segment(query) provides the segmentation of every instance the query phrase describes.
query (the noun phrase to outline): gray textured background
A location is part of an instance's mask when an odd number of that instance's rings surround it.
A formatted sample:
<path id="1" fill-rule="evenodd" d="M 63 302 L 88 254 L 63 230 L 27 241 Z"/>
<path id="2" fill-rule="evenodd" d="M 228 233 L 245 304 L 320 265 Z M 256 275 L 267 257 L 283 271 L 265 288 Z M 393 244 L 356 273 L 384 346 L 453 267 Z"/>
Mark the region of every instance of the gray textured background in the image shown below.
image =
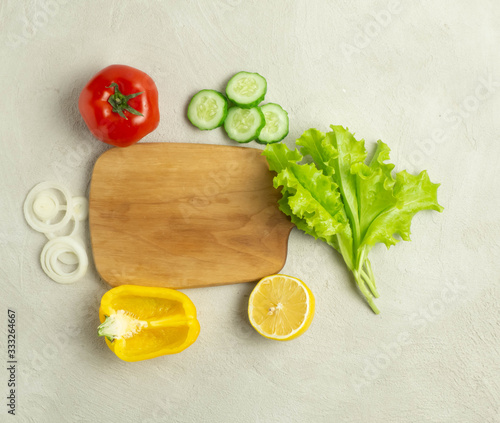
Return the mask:
<path id="1" fill-rule="evenodd" d="M 447 422 L 487 423 L 500 422 L 499 342 L 499 226 L 498 159 L 500 152 L 500 74 L 499 45 L 500 7 L 498 1 L 324 1 L 278 2 L 233 0 L 193 2 L 5 0 L 0 3 L 0 99 L 1 185 L 0 218 L 1 277 L 0 360 L 6 360 L 6 311 L 9 306 L 18 312 L 18 415 L 12 422 L 385 422 Z M 232 144 L 220 130 L 199 133 L 184 119 L 188 97 L 201 88 L 223 89 L 228 77 L 240 70 L 258 71 L 268 79 L 268 100 L 282 104 L 290 113 L 291 129 L 287 145 L 310 126 L 324 130 L 332 123 L 346 125 L 371 145 L 379 138 L 389 144 L 397 169 L 428 170 L 433 181 L 443 183 L 438 193 L 445 213 L 425 212 L 413 219 L 413 242 L 374 249 L 371 256 L 381 296 L 377 303 L 382 312 L 377 318 L 362 301 L 338 255 L 327 246 L 293 230 L 284 272 L 304 279 L 316 295 L 318 312 L 308 333 L 289 343 L 271 342 L 259 336 L 246 322 L 246 303 L 253 283 L 187 291 L 197 307 L 202 330 L 197 343 L 181 354 L 133 364 L 119 361 L 96 335 L 99 299 L 108 288 L 92 267 L 85 278 L 72 286 L 56 285 L 45 276 L 37 262 L 45 238 L 28 227 L 22 216 L 22 202 L 33 185 L 45 180 L 61 180 L 76 194 L 87 193 L 93 162 L 108 147 L 92 138 L 77 112 L 77 97 L 85 82 L 97 71 L 113 62 L 131 65 L 148 72 L 158 84 L 162 121 L 147 141 Z M 0 397 L 7 396 L 7 371 L 0 372 Z M 0 421 L 7 421 L 6 406 L 1 405 Z"/>

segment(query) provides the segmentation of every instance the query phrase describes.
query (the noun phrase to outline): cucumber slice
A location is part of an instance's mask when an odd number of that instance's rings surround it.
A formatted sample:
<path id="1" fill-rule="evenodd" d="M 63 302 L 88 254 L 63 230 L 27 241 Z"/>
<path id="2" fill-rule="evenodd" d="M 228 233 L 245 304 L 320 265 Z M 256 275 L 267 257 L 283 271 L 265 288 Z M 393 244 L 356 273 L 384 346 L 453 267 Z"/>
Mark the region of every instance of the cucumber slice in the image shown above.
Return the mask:
<path id="1" fill-rule="evenodd" d="M 234 104 L 241 108 L 251 108 L 256 106 L 263 101 L 267 90 L 267 83 L 266 79 L 257 73 L 239 72 L 230 79 L 226 87 L 226 95 Z"/>
<path id="2" fill-rule="evenodd" d="M 222 125 L 227 115 L 227 100 L 220 92 L 213 90 L 205 90 L 200 91 L 194 95 L 189 104 L 187 114 L 188 118 L 192 124 L 201 130 L 210 130 L 218 127 Z"/>
<path id="3" fill-rule="evenodd" d="M 229 138 L 240 143 L 247 143 L 253 140 L 257 139 L 262 129 L 265 125 L 265 119 L 263 114 L 259 107 L 247 109 L 236 107 L 231 107 L 228 112 L 227 117 L 224 123 L 224 128 Z"/>
<path id="4" fill-rule="evenodd" d="M 261 144 L 270 144 L 278 142 L 284 139 L 288 135 L 289 129 L 289 121 L 288 114 L 280 105 L 273 103 L 269 103 L 260 107 L 265 117 L 266 124 L 261 131 L 257 140 L 256 141 Z"/>

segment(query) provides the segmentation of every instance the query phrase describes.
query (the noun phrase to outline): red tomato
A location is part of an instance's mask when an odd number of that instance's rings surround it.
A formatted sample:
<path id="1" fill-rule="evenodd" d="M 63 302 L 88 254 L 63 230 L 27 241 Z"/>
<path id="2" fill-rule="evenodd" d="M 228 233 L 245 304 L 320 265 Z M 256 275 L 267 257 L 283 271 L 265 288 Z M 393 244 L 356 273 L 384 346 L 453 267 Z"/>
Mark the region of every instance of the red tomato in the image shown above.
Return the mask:
<path id="1" fill-rule="evenodd" d="M 106 143 L 120 147 L 124 147 L 132 145 L 157 128 L 159 123 L 158 92 L 154 81 L 145 73 L 132 67 L 123 65 L 112 65 L 105 68 L 95 75 L 87 84 L 82 91 L 79 98 L 79 110 L 89 129 L 95 137 Z"/>

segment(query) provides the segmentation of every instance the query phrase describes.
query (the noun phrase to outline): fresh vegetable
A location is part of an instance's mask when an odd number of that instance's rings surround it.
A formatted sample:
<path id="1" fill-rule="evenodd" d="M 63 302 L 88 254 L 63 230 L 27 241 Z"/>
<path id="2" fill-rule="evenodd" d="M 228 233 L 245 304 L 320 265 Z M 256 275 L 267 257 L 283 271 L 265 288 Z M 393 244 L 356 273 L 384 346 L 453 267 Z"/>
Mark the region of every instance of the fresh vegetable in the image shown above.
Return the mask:
<path id="1" fill-rule="evenodd" d="M 194 343 L 198 336 L 200 329 L 199 323 L 196 317 L 196 308 L 190 299 L 184 294 L 173 289 L 154 287 L 127 285 L 123 285 L 106 292 L 102 298 L 99 313 L 101 324 L 98 329 L 98 335 L 106 337 L 106 342 L 109 348 L 121 359 L 125 361 L 140 361 L 168 354 L 174 354 L 182 351 Z"/>
<path id="2" fill-rule="evenodd" d="M 262 129 L 265 125 L 265 119 L 263 114 L 259 107 L 254 107 L 249 109 L 245 109 L 237 107 L 231 107 L 228 112 L 226 119 L 224 123 L 224 128 L 229 138 L 240 143 L 247 143 L 253 140 L 257 139 Z"/>
<path id="3" fill-rule="evenodd" d="M 380 140 L 373 156 L 366 165 L 367 154 L 363 140 L 358 141 L 346 128 L 331 125 L 331 131 L 325 134 L 315 129 L 309 129 L 297 140 L 298 150 L 289 150 L 285 144 L 275 144 L 267 146 L 264 152 L 271 170 L 278 173 L 273 182 L 276 188 L 281 187 L 282 197 L 279 201 L 280 209 L 289 216 L 299 229 L 326 242 L 342 255 L 346 264 L 353 274 L 355 282 L 373 311 L 378 315 L 379 311 L 372 298 L 378 296 L 374 276 L 368 254 L 375 243 L 384 243 L 388 248 L 398 242 L 394 235 L 399 235 L 404 241 L 409 241 L 411 220 L 418 211 L 427 209 L 441 212 L 443 208 L 437 202 L 437 184 L 432 184 L 425 170 L 417 176 L 402 171 L 393 176 L 393 164 L 388 163 L 390 148 Z M 310 157 L 314 163 L 308 164 L 299 164 L 304 157 Z"/>
<path id="4" fill-rule="evenodd" d="M 289 129 L 289 124 L 288 113 L 277 104 L 273 103 L 269 103 L 260 107 L 265 117 L 265 125 L 258 137 L 257 142 L 263 144 L 269 144 L 279 142 L 287 136 Z"/>
<path id="5" fill-rule="evenodd" d="M 236 105 L 242 108 L 251 108 L 256 106 L 264 100 L 267 89 L 267 82 L 264 77 L 263 77 L 257 73 L 243 72 L 239 72 L 232 77 L 227 84 L 226 89 L 226 94 L 229 100 L 230 100 Z"/>
<path id="6" fill-rule="evenodd" d="M 39 232 L 45 233 L 58 231 L 66 226 L 70 222 L 73 207 L 72 198 L 67 188 L 57 183 L 51 182 L 42 182 L 34 187 L 28 194 L 24 203 L 23 208 L 24 215 L 27 222 L 33 229 Z M 56 221 L 56 219 L 61 211 L 64 211 L 64 215 Z M 60 205 L 60 195 L 64 199 L 64 204 Z"/>
<path id="7" fill-rule="evenodd" d="M 73 208 L 73 217 L 78 221 L 83 221 L 87 219 L 88 218 L 89 210 L 89 206 L 88 201 L 86 197 L 80 197 L 74 197 L 72 198 Z"/>
<path id="8" fill-rule="evenodd" d="M 44 247 L 41 254 L 41 264 L 44 271 L 51 279 L 58 283 L 65 284 L 69 284 L 75 282 L 85 275 L 88 268 L 88 256 L 82 244 L 70 236 L 64 236 L 62 237 L 57 237 L 48 241 Z M 62 262 L 58 258 L 63 254 L 71 254 L 77 257 L 77 268 L 71 272 L 67 272 L 61 267 Z"/>
<path id="9" fill-rule="evenodd" d="M 202 130 L 210 130 L 218 127 L 222 125 L 227 115 L 227 100 L 222 94 L 214 90 L 209 90 L 205 89 L 200 91 L 193 96 L 188 107 L 187 117 L 193 125 Z"/>
<path id="10" fill-rule="evenodd" d="M 79 98 L 79 109 L 82 116 L 89 129 L 95 137 L 106 143 L 120 147 L 130 146 L 138 141 L 157 128 L 159 122 L 158 95 L 157 88 L 153 80 L 145 73 L 132 67 L 123 65 L 112 65 L 98 72 L 87 84 L 82 91 Z"/>
<path id="11" fill-rule="evenodd" d="M 84 197 L 72 197 L 71 201 L 72 203 L 72 213 L 70 222 L 67 224 L 72 224 L 72 230 L 68 232 L 66 225 L 61 231 L 53 232 L 55 231 L 48 232 L 44 232 L 44 235 L 50 240 L 64 236 L 68 236 L 73 238 L 79 243 L 81 243 L 81 239 L 77 236 L 78 230 L 79 232 L 81 222 L 87 220 L 89 211 L 88 200 Z M 57 260 L 64 264 L 71 265 L 77 265 L 82 259 L 70 250 L 66 252 L 63 252 L 57 256 Z M 74 277 L 72 283 L 80 278 L 78 277 Z M 61 206 L 61 210 L 64 210 L 64 206 Z M 64 230 L 64 234 L 58 233 Z M 84 256 L 87 256 L 86 251 Z"/>
<path id="12" fill-rule="evenodd" d="M 43 182 L 34 187 L 28 194 L 24 203 L 23 209 L 26 221 L 33 229 L 44 234 L 50 240 L 43 248 L 40 258 L 42 268 L 47 275 L 56 282 L 66 284 L 75 282 L 85 275 L 88 267 L 88 257 L 85 249 L 81 241 L 76 235 L 81 221 L 86 220 L 88 216 L 88 200 L 84 197 L 72 197 L 66 188 L 57 183 Z M 61 265 L 77 265 L 76 269 L 67 272 Z M 67 228 L 71 222 L 73 226 L 69 234 Z M 67 233 L 65 235 L 61 234 L 61 230 Z"/>
<path id="13" fill-rule="evenodd" d="M 285 138 L 289 130 L 288 113 L 277 104 L 269 103 L 261 107 L 257 107 L 264 99 L 267 89 L 267 82 L 259 73 L 239 72 L 231 78 L 226 87 L 226 94 L 229 100 L 237 106 L 227 110 L 227 99 L 220 93 L 213 90 L 202 90 L 193 96 L 188 107 L 187 117 L 192 124 L 202 130 L 214 129 L 224 124 L 224 129 L 230 138 L 241 143 L 247 143 L 254 140 L 261 144 L 268 144 L 278 142 Z"/>
<path id="14" fill-rule="evenodd" d="M 250 296 L 248 310 L 250 323 L 261 335 L 270 339 L 285 341 L 296 338 L 304 333 L 309 327 L 313 319 L 315 308 L 315 299 L 309 288 L 300 279 L 284 275 L 272 275 L 262 279 L 256 286 Z"/>

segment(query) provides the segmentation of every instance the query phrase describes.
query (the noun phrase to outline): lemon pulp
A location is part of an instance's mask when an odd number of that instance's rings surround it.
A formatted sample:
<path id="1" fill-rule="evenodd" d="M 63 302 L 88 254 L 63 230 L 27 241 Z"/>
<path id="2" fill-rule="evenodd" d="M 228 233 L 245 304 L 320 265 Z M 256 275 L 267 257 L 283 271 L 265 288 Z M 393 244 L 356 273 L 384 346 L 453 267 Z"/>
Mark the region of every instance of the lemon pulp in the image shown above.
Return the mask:
<path id="1" fill-rule="evenodd" d="M 305 332 L 311 323 L 314 313 L 314 297 L 308 287 L 299 279 L 283 275 L 273 275 L 262 279 L 257 285 L 250 296 L 248 309 L 250 324 L 262 335 L 269 338 L 279 340 L 287 340 L 295 338 Z"/>

